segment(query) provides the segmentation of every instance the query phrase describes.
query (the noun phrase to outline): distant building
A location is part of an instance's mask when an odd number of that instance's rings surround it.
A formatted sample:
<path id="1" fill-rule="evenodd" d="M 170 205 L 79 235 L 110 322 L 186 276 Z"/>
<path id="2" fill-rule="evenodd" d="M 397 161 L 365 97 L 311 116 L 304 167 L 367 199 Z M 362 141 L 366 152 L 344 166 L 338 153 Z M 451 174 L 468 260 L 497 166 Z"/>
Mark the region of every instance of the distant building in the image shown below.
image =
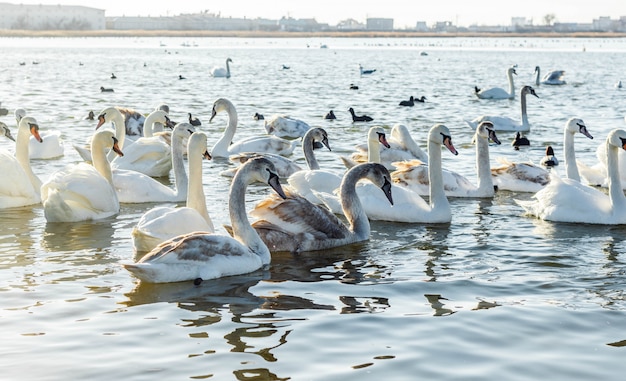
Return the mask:
<path id="1" fill-rule="evenodd" d="M 10 29 L 19 30 L 23 29 L 32 30 L 101 30 L 105 29 L 105 10 L 81 6 L 49 5 L 28 5 L 20 4 L 0 3 L 0 29 Z"/>
<path id="2" fill-rule="evenodd" d="M 415 26 L 415 30 L 419 32 L 428 32 L 429 30 L 429 29 L 426 22 L 424 21 L 418 21 Z"/>
<path id="3" fill-rule="evenodd" d="M 393 30 L 394 19 L 390 18 L 367 18 L 366 23 L 366 30 L 385 31 L 389 31 Z"/>

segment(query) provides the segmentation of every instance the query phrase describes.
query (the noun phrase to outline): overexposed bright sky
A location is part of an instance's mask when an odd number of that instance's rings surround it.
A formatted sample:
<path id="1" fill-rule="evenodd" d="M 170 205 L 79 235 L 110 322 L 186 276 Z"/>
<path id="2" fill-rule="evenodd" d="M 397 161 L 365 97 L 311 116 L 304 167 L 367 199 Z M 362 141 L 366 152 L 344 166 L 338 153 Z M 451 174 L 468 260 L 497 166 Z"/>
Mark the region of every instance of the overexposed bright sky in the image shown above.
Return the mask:
<path id="1" fill-rule="evenodd" d="M 238 17 L 279 19 L 284 16 L 290 16 L 294 18 L 315 18 L 318 22 L 336 25 L 339 21 L 351 18 L 363 23 L 367 17 L 378 17 L 393 18 L 395 28 L 414 26 L 417 21 L 426 21 L 429 26 L 436 21 L 450 21 L 459 26 L 482 25 L 511 25 L 511 17 L 525 17 L 533 20 L 534 25 L 544 25 L 544 15 L 555 14 L 557 22 L 576 22 L 589 23 L 595 18 L 606 16 L 615 19 L 626 15 L 626 0 L 529 0 L 515 1 L 493 0 L 353 0 L 316 0 L 312 1 L 290 0 L 239 0 L 215 1 L 200 0 L 160 1 L 151 2 L 122 0 L 3 0 L 18 4 L 46 4 L 81 5 L 105 10 L 105 16 L 163 16 L 206 11 L 219 14 L 223 17 Z"/>

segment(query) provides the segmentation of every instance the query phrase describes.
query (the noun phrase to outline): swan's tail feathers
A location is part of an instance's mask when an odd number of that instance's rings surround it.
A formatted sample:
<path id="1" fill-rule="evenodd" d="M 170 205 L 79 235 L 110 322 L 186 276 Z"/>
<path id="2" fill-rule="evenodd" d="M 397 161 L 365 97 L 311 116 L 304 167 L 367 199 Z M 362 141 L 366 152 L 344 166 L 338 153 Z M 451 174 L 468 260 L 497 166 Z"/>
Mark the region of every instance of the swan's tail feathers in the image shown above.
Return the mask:
<path id="1" fill-rule="evenodd" d="M 343 156 L 339 156 L 342 161 L 345 167 L 349 169 L 357 165 L 358 163 L 349 158 Z"/>

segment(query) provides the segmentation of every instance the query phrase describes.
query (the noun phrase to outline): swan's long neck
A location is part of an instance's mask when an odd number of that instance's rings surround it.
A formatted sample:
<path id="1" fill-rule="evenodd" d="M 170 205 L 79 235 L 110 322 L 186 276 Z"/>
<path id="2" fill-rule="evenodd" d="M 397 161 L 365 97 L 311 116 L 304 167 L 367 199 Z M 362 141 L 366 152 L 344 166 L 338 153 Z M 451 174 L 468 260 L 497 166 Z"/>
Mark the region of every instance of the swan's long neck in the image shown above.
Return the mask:
<path id="1" fill-rule="evenodd" d="M 189 186 L 187 174 L 184 167 L 183 151 L 183 147 L 182 136 L 178 133 L 174 132 L 172 135 L 171 149 L 173 174 L 175 182 L 176 191 L 178 195 L 187 194 Z"/>
<path id="2" fill-rule="evenodd" d="M 405 133 L 399 134 L 400 136 L 395 138 L 401 140 L 402 145 L 417 158 L 421 158 L 427 156 L 423 150 L 419 146 L 415 141 L 408 131 Z"/>
<path id="3" fill-rule="evenodd" d="M 92 148 L 92 160 L 94 168 L 113 186 L 112 172 L 109 160 L 107 158 L 106 148 L 101 143 L 95 142 L 96 144 Z M 112 149 L 111 152 L 115 152 Z"/>
<path id="4" fill-rule="evenodd" d="M 230 77 L 230 71 L 229 60 L 226 60 L 226 67 L 227 73 L 227 77 Z"/>
<path id="5" fill-rule="evenodd" d="M 429 182 L 429 190 L 431 210 L 439 210 L 445 208 L 450 209 L 449 203 L 445 193 L 443 179 L 441 156 L 441 148 L 440 144 L 429 140 L 428 146 L 429 162 L 428 166 Z"/>
<path id="6" fill-rule="evenodd" d="M 228 105 L 226 109 L 228 116 L 228 123 L 226 128 L 219 140 L 214 144 L 211 154 L 215 157 L 224 157 L 228 156 L 228 148 L 230 144 L 231 144 L 235 134 L 238 122 L 238 117 L 236 111 L 232 105 Z"/>
<path id="7" fill-rule="evenodd" d="M 536 85 L 540 85 L 540 70 L 538 67 L 536 70 L 536 78 L 535 83 Z"/>
<path id="8" fill-rule="evenodd" d="M 154 133 L 154 127 L 156 116 L 151 113 L 151 114 L 148 115 L 144 121 L 143 128 L 143 137 L 152 137 Z"/>
<path id="9" fill-rule="evenodd" d="M 308 167 L 311 170 L 319 170 L 320 166 L 314 153 L 313 144 L 314 144 L 313 137 L 307 134 L 303 140 L 302 144 L 303 154 Z"/>
<path id="10" fill-rule="evenodd" d="M 262 264 L 269 264 L 271 259 L 269 250 L 256 231 L 252 227 L 249 222 L 247 213 L 245 209 L 245 195 L 248 184 L 250 181 L 250 175 L 247 170 L 247 167 L 242 170 L 238 171 L 231 183 L 229 198 L 229 212 L 231 224 L 233 231 L 233 237 L 247 247 L 261 258 Z"/>
<path id="11" fill-rule="evenodd" d="M 189 152 L 188 156 L 189 174 L 189 181 L 188 185 L 186 206 L 194 209 L 200 213 L 212 230 L 215 230 L 212 221 L 209 216 L 207 208 L 205 194 L 203 189 L 202 172 L 202 162 L 203 156 L 198 152 Z"/>
<path id="12" fill-rule="evenodd" d="M 29 145 L 30 131 L 28 127 L 23 128 L 18 128 L 18 131 L 16 139 L 16 144 L 15 155 L 16 159 L 20 164 L 24 171 L 28 176 L 31 183 L 36 193 L 40 195 L 40 190 L 42 182 L 34 173 L 31 166 L 30 162 L 29 151 Z"/>
<path id="13" fill-rule="evenodd" d="M 381 144 L 378 140 L 374 139 L 368 139 L 368 162 L 373 163 L 381 163 L 380 148 L 379 144 Z"/>
<path id="14" fill-rule="evenodd" d="M 476 158 L 478 182 L 478 191 L 482 194 L 488 194 L 493 195 L 494 191 L 492 176 L 491 175 L 489 150 L 488 139 L 483 137 L 477 137 L 476 148 Z"/>
<path id="15" fill-rule="evenodd" d="M 576 161 L 575 154 L 574 141 L 574 137 L 575 133 L 570 131 L 566 129 L 564 136 L 564 153 L 566 176 L 568 178 L 580 182 L 580 177 L 579 172 Z"/>
<path id="16" fill-rule="evenodd" d="M 622 188 L 619 170 L 619 158 L 618 156 L 619 148 L 607 143 L 607 157 L 608 179 L 609 196 L 613 207 L 613 213 L 621 214 L 626 213 L 626 197 Z"/>
<path id="17" fill-rule="evenodd" d="M 509 94 L 511 98 L 513 98 L 515 93 L 514 81 L 513 77 L 513 73 L 510 71 L 508 71 L 507 74 L 509 85 Z"/>
<path id="18" fill-rule="evenodd" d="M 112 122 L 115 128 L 115 135 L 118 141 L 119 150 L 123 150 L 126 134 L 126 129 L 124 119 L 121 113 L 117 113 L 113 116 Z M 108 152 L 107 158 L 110 162 L 115 158 L 117 154 L 112 150 Z"/>
<path id="19" fill-rule="evenodd" d="M 370 232 L 370 226 L 368 218 L 362 206 L 362 204 L 356 192 L 356 184 L 360 179 L 364 177 L 365 171 L 364 167 L 363 166 L 353 169 L 346 173 L 340 188 L 340 198 L 343 211 L 350 225 L 350 229 L 360 241 L 361 240 L 369 238 Z"/>
<path id="20" fill-rule="evenodd" d="M 520 99 L 521 105 L 521 114 L 522 126 L 526 127 L 530 126 L 529 125 L 527 114 L 527 101 L 526 92 L 522 92 Z"/>

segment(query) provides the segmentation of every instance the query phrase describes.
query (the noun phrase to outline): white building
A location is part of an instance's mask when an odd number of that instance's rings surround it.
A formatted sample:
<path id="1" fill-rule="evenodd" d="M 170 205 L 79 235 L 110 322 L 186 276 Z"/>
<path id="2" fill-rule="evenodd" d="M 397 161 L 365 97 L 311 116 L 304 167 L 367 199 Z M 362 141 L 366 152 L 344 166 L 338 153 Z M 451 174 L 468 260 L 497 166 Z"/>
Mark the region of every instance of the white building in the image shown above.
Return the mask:
<path id="1" fill-rule="evenodd" d="M 105 29 L 105 10 L 81 6 L 49 5 L 30 5 L 20 4 L 0 3 L 0 29 L 56 30 L 100 30 Z"/>

